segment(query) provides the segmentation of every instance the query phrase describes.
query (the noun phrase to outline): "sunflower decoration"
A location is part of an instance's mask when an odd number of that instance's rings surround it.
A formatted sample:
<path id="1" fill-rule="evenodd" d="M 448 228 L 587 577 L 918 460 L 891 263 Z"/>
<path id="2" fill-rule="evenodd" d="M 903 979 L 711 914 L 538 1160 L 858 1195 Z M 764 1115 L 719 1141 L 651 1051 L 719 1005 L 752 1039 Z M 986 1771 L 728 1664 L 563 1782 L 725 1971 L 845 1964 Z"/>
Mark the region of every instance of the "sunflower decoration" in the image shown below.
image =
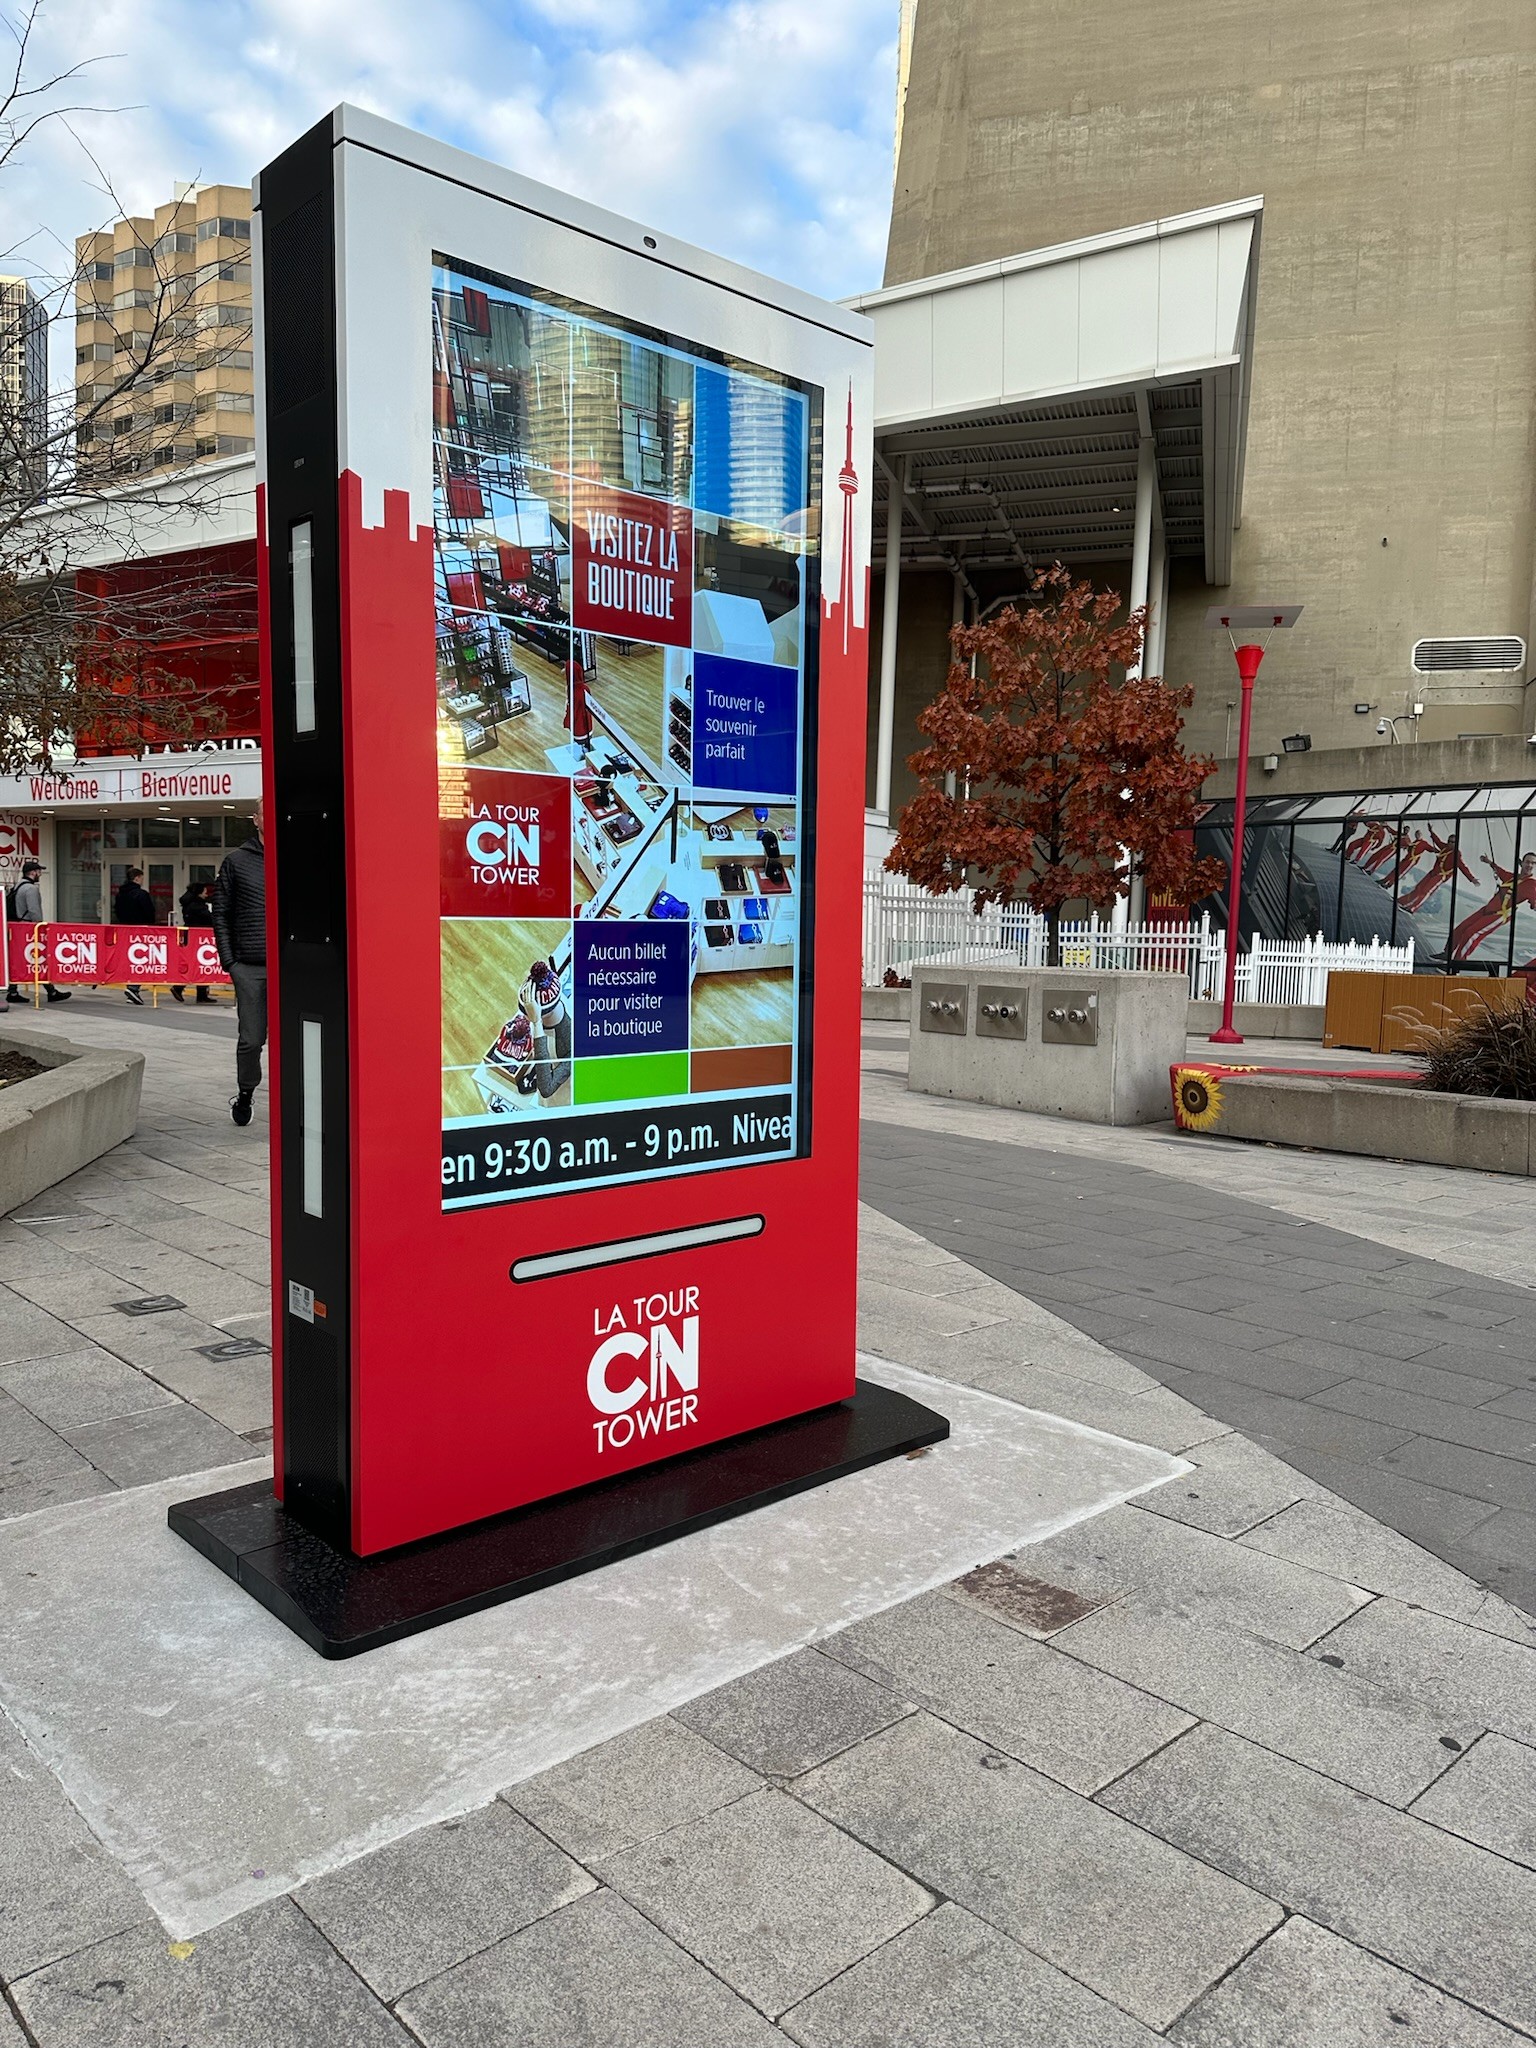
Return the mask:
<path id="1" fill-rule="evenodd" d="M 1253 1067 L 1223 1067 L 1217 1070 L 1193 1067 L 1180 1067 L 1173 1076 L 1177 1123 L 1181 1128 L 1197 1131 L 1210 1130 L 1219 1123 L 1223 1110 L 1222 1076 L 1227 1074 L 1259 1071 Z"/>
<path id="2" fill-rule="evenodd" d="M 1219 1121 L 1222 1110 L 1222 1091 L 1220 1081 L 1216 1075 L 1194 1068 L 1182 1068 L 1176 1078 L 1175 1090 L 1179 1124 L 1185 1129 L 1203 1131 L 1211 1128 Z"/>

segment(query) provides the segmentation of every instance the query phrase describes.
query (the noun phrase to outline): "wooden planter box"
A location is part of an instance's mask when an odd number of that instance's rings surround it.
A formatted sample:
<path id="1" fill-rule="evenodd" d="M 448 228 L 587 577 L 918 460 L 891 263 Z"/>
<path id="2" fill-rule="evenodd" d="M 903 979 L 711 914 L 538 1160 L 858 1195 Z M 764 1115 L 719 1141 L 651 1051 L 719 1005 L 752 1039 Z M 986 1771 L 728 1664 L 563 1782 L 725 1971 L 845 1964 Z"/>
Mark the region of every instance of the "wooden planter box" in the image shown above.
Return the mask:
<path id="1" fill-rule="evenodd" d="M 1365 972 L 1336 972 L 1329 975 L 1324 1022 L 1323 1046 L 1381 1053 L 1424 1051 L 1427 1036 L 1481 1005 L 1502 1010 L 1519 1006 L 1526 998 L 1526 984 L 1522 977 L 1496 978 L 1478 975 L 1402 975 Z"/>

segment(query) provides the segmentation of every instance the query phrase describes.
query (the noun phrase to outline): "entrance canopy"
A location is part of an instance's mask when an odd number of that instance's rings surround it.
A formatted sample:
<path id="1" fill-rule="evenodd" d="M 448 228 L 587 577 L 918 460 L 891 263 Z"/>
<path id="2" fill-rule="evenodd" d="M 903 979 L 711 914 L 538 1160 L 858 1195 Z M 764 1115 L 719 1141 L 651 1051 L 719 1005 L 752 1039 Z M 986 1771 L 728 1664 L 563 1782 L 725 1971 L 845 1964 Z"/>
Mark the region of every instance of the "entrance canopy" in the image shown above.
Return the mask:
<path id="1" fill-rule="evenodd" d="M 1229 581 L 1232 529 L 1238 524 L 1262 198 L 1251 198 L 888 288 L 851 301 L 876 324 L 876 445 L 889 470 L 906 472 L 904 559 L 931 565 L 1116 560 L 1132 553 L 1140 443 L 1154 442 L 1156 497 L 1171 554 L 1201 558 L 1208 583 Z"/>
<path id="2" fill-rule="evenodd" d="M 875 322 L 876 552 L 886 569 L 876 810 L 888 811 L 899 574 L 903 568 L 951 571 L 956 580 L 957 612 L 980 605 L 972 578 L 978 572 L 1129 560 L 1131 607 L 1151 603 L 1145 666 L 1157 673 L 1168 566 L 1174 557 L 1198 560 L 1208 584 L 1230 581 L 1233 531 L 1239 523 L 1262 201 L 1254 197 L 887 288 L 848 302 Z"/>

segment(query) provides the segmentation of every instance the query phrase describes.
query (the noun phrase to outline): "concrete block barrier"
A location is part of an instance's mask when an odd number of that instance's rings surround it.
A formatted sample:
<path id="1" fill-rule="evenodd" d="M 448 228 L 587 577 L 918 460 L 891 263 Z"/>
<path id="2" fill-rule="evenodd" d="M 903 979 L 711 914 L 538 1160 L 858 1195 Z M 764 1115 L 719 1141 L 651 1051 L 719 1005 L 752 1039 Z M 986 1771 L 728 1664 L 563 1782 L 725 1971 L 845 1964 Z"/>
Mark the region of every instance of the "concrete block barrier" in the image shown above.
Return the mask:
<path id="1" fill-rule="evenodd" d="M 130 1137 L 136 1128 L 144 1065 L 143 1054 L 102 1050 L 50 1035 L 0 1030 L 0 1047 L 27 1054 L 48 1071 L 0 1090 L 0 1215 L 9 1212 Z"/>
<path id="2" fill-rule="evenodd" d="M 1527 1176 L 1536 1171 L 1536 1105 L 1427 1091 L 1410 1086 L 1255 1074 L 1222 1076 L 1219 1086 L 1219 1114 L 1209 1127 L 1224 1136 L 1377 1157 Z"/>

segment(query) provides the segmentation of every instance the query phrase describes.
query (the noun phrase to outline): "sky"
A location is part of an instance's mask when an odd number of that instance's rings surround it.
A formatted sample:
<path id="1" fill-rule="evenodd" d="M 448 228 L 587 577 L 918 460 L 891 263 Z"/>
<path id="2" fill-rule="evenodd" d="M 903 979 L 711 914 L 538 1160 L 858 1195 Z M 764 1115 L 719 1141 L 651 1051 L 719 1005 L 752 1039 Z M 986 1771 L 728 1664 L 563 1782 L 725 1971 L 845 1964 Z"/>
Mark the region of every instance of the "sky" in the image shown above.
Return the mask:
<path id="1" fill-rule="evenodd" d="M 43 277 L 66 271 L 75 234 L 170 200 L 175 181 L 242 182 L 343 99 L 818 293 L 839 297 L 880 283 L 891 189 L 898 0 L 41 0 L 27 67 L 38 81 L 85 60 L 84 74 L 60 90 L 57 103 L 81 110 L 40 126 L 0 175 L 0 267 Z M 0 0 L 0 20 L 17 23 L 15 7 Z"/>

